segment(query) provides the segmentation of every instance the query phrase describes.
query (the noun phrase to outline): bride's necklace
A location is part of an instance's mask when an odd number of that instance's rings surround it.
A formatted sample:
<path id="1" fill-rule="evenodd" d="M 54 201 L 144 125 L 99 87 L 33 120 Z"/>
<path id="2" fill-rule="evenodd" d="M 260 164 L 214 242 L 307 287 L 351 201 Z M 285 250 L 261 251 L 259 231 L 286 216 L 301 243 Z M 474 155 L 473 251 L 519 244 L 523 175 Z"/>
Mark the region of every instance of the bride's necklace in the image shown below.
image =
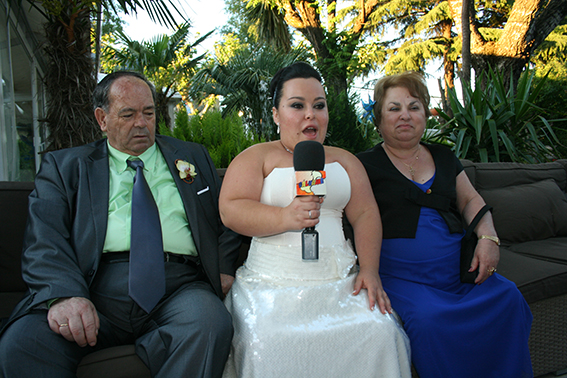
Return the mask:
<path id="1" fill-rule="evenodd" d="M 280 139 L 280 142 L 284 149 L 288 152 L 293 155 L 293 151 L 292 151 L 286 147 L 282 141 Z"/>
<path id="2" fill-rule="evenodd" d="M 385 145 L 387 144 L 383 144 L 383 145 L 389 153 L 397 159 L 408 168 L 412 181 L 415 181 L 415 170 L 413 166 L 419 159 L 419 154 L 421 150 L 421 145 L 418 145 L 418 148 L 416 152 L 415 161 L 414 161 L 410 164 L 406 164 L 402 159 L 395 154 L 393 152 L 390 148 Z"/>

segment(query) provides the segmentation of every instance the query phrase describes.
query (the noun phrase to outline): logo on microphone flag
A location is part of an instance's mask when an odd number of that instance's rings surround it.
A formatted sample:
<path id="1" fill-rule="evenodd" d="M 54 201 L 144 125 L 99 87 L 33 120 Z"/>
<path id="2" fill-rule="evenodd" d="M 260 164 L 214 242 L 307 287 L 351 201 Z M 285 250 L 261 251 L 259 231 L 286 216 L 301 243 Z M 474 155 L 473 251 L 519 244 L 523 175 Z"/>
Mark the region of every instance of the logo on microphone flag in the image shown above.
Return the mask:
<path id="1" fill-rule="evenodd" d="M 317 195 L 322 196 L 326 195 L 326 171 L 295 171 L 296 179 L 296 195 Z"/>

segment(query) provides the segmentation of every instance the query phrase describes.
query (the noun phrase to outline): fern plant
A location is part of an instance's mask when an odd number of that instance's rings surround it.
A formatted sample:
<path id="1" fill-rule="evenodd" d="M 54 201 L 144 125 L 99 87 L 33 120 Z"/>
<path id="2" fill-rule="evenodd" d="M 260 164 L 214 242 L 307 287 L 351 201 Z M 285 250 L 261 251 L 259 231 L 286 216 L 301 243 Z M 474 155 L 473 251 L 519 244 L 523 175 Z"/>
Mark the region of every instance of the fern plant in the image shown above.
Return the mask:
<path id="1" fill-rule="evenodd" d="M 507 161 L 532 163 L 548 161 L 559 156 L 556 147 L 559 142 L 548 120 L 543 117 L 542 109 L 535 105 L 535 101 L 543 86 L 544 80 L 532 87 L 534 72 L 525 71 L 520 78 L 516 89 L 507 90 L 502 75 L 490 69 L 487 74 L 483 73 L 476 79 L 474 89 L 468 84 L 464 84 L 464 100 L 462 104 L 454 88 L 449 88 L 448 97 L 454 117 L 450 117 L 440 109 L 437 109 L 441 118 L 447 121 L 438 137 L 448 139 L 453 145 L 453 150 L 459 158 L 482 162 L 496 162 Z M 508 88 L 514 88 L 512 79 Z"/>

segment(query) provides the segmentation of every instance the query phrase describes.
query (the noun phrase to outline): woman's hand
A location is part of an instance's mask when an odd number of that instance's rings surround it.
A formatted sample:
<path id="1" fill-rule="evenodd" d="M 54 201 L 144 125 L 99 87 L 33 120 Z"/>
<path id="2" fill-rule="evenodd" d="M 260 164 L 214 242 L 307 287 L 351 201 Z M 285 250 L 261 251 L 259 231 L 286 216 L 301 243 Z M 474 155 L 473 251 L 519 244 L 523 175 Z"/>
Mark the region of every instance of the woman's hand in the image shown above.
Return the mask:
<path id="1" fill-rule="evenodd" d="M 357 277 L 355 282 L 353 295 L 358 295 L 363 288 L 367 290 L 371 310 L 374 310 L 377 302 L 378 306 L 382 314 L 391 313 L 392 309 L 390 301 L 386 293 L 383 289 L 381 281 L 378 273 L 367 271 L 361 269 Z"/>
<path id="2" fill-rule="evenodd" d="M 315 196 L 296 196 L 288 206 L 282 209 L 283 215 L 283 222 L 288 225 L 288 230 L 298 230 L 314 226 L 319 223 L 319 217 L 321 213 L 321 205 L 324 199 L 323 197 Z"/>
<path id="3" fill-rule="evenodd" d="M 476 284 L 481 284 L 496 271 L 499 260 L 499 247 L 494 241 L 487 239 L 480 239 L 477 244 L 469 272 L 474 271 L 478 269 L 479 274 L 475 281 Z M 472 185 L 464 170 L 457 176 L 457 182 L 456 186 L 457 192 L 457 205 L 467 224 L 470 224 L 478 212 L 485 204 L 484 200 Z M 487 212 L 481 219 L 475 230 L 477 235 L 492 235 L 496 236 L 496 234 L 491 213 Z"/>
<path id="4" fill-rule="evenodd" d="M 471 267 L 468 271 L 473 271 L 479 269 L 479 274 L 475 281 L 475 284 L 481 284 L 493 274 L 497 267 L 499 260 L 499 246 L 491 240 L 487 239 L 480 239 L 477 244 L 474 256 L 471 263 Z"/>

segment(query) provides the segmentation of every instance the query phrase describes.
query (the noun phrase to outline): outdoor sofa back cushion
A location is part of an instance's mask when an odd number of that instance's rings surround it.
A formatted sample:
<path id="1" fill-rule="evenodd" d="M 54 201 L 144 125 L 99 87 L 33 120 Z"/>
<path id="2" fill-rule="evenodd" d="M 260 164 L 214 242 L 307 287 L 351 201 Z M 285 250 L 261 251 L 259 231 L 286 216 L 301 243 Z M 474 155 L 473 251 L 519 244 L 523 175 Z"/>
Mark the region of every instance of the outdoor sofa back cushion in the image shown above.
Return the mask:
<path id="1" fill-rule="evenodd" d="M 554 179 L 557 185 L 563 192 L 567 191 L 567 173 L 564 165 L 557 161 L 537 164 L 529 164 L 505 162 L 501 163 L 474 163 L 474 175 L 471 181 L 478 191 L 533 183 L 548 179 Z M 468 164 L 464 164 L 466 170 Z"/>
<path id="2" fill-rule="evenodd" d="M 497 233 L 506 245 L 536 240 L 541 240 L 556 236 L 567 236 L 567 200 L 564 194 L 553 179 L 548 179 L 528 184 L 479 191 L 485 202 L 493 207 L 492 215 Z"/>

